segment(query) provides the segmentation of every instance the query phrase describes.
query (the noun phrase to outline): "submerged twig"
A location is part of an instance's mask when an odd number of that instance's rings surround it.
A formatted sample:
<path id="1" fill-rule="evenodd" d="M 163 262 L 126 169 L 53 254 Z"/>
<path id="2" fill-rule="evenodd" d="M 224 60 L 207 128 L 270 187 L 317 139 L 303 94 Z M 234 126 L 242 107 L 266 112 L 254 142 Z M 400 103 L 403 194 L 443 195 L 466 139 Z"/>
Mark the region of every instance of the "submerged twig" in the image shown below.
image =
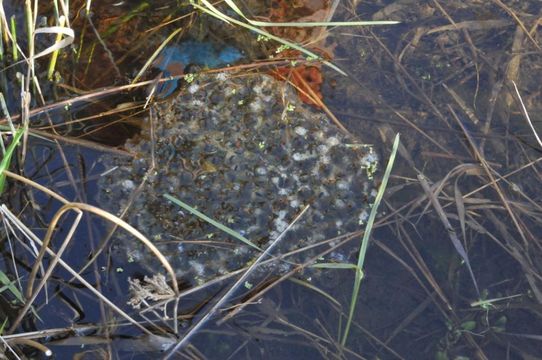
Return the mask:
<path id="1" fill-rule="evenodd" d="M 208 311 L 206 315 L 195 324 L 183 337 L 166 355 L 162 360 L 166 360 L 170 358 L 180 349 L 187 344 L 190 339 L 218 310 L 245 281 L 259 265 L 265 257 L 267 257 L 289 231 L 297 222 L 309 208 L 311 206 L 306 206 L 301 212 L 288 226 L 265 250 L 246 271 L 231 287 L 212 308 Z"/>

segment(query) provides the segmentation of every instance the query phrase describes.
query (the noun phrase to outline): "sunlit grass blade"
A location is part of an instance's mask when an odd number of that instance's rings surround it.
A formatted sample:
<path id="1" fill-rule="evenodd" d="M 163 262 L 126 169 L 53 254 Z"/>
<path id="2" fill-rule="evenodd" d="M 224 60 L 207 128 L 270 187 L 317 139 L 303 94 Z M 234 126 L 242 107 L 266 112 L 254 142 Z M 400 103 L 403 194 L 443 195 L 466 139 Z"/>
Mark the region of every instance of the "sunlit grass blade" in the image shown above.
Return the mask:
<path id="1" fill-rule="evenodd" d="M 32 57 L 28 60 L 34 60 L 41 57 L 55 52 L 72 44 L 75 37 L 75 33 L 73 29 L 67 27 L 59 26 L 54 26 L 48 27 L 39 28 L 35 30 L 34 34 L 56 34 L 58 37 L 63 35 L 65 37 L 59 41 L 55 41 L 55 43 Z"/>
<path id="2" fill-rule="evenodd" d="M 325 65 L 333 69 L 339 73 L 346 76 L 346 73 L 337 66 L 330 62 L 321 58 L 320 56 L 296 44 L 271 34 L 248 23 L 237 20 L 219 12 L 209 3 L 205 0 L 201 0 L 205 7 L 192 2 L 193 6 L 210 15 L 228 23 L 232 23 L 250 30 L 260 35 L 262 35 L 272 40 L 276 41 L 293 49 L 297 50 L 311 58 L 320 60 Z M 207 6 L 211 6 L 214 10 L 212 10 Z"/>
<path id="3" fill-rule="evenodd" d="M 361 26 L 384 25 L 393 25 L 401 23 L 396 21 L 363 21 L 341 22 L 331 22 L 333 21 L 325 22 L 283 22 L 279 23 L 255 21 L 249 20 L 250 23 L 255 26 L 266 27 L 327 27 L 332 26 L 336 27 L 341 26 Z"/>
<path id="4" fill-rule="evenodd" d="M 358 258 L 357 268 L 359 269 L 356 273 L 354 283 L 348 317 L 341 343 L 344 346 L 348 338 L 349 332 L 356 306 L 360 288 L 361 281 L 363 277 L 363 267 L 372 229 L 377 212 L 388 182 L 395 159 L 400 140 L 399 134 L 397 134 L 395 138 L 392 150 L 379 190 L 377 194 L 369 216 L 362 241 Z"/>
<path id="5" fill-rule="evenodd" d="M 201 0 L 201 1 L 205 6 L 205 8 L 204 8 L 197 4 L 195 4 L 193 0 L 191 0 L 192 5 L 196 7 L 199 7 L 201 10 L 214 16 L 229 24 L 230 24 L 229 19 L 230 18 L 221 12 L 213 5 L 209 2 L 205 0 Z"/>
<path id="6" fill-rule="evenodd" d="M 56 49 L 52 54 L 51 57 L 48 70 L 47 77 L 48 80 L 52 80 L 53 78 L 54 71 L 58 57 L 60 49 Z M 65 20 L 66 20 L 64 16 L 60 16 L 59 21 L 59 26 L 64 28 L 65 24 Z M 56 37 L 55 44 L 61 43 L 62 39 L 62 33 L 58 32 Z"/>
<path id="7" fill-rule="evenodd" d="M 263 27 L 317 27 L 340 26 L 358 26 L 381 25 L 391 25 L 401 23 L 396 21 L 358 21 L 336 22 L 265 22 L 252 20 L 246 17 L 243 13 L 232 0 L 225 0 L 229 7 L 251 24 L 251 25 Z"/>
<path id="8" fill-rule="evenodd" d="M 174 197 L 168 194 L 164 194 L 163 196 L 170 201 L 188 211 L 194 215 L 214 226 L 220 230 L 230 235 L 236 239 L 260 251 L 264 251 L 262 249 L 254 244 L 248 239 L 243 236 L 237 232 L 214 220 L 197 210 L 189 205 Z"/>
<path id="9" fill-rule="evenodd" d="M 516 94 L 520 103 L 523 115 L 527 121 L 540 147 L 542 147 L 542 141 L 538 133 L 531 120 L 528 112 L 518 88 L 515 82 L 513 81 L 512 81 L 515 91 Z"/>
<path id="10" fill-rule="evenodd" d="M 0 163 L 0 195 L 4 192 L 6 177 L 4 173 L 4 170 L 8 169 L 11 161 L 12 155 L 16 147 L 19 143 L 25 131 L 25 127 L 20 127 L 14 135 L 11 143 L 7 149 Z"/>
<path id="11" fill-rule="evenodd" d="M 172 32 L 159 46 L 145 63 L 144 65 L 132 81 L 132 84 L 135 84 L 147 70 L 151 65 L 156 58 L 160 55 L 160 53 L 166 46 L 182 29 L 180 26 L 179 28 Z"/>

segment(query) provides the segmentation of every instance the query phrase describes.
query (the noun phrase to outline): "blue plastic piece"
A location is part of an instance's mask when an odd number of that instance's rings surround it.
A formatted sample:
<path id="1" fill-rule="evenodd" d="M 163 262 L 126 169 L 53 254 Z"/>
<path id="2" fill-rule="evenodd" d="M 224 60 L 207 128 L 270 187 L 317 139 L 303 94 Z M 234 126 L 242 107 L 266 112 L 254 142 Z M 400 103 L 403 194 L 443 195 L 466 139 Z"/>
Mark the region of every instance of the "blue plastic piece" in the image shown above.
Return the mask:
<path id="1" fill-rule="evenodd" d="M 179 75 L 183 74 L 184 68 L 189 65 L 196 65 L 211 68 L 215 68 L 235 63 L 244 57 L 239 50 L 232 46 L 225 46 L 219 51 L 216 50 L 212 43 L 206 42 L 201 42 L 189 40 L 176 45 L 164 48 L 152 66 L 159 69 L 163 72 L 164 77 Z M 177 87 L 178 80 L 172 80 L 167 83 L 164 83 L 158 87 L 157 92 L 160 97 L 164 98 L 172 94 Z"/>
<path id="2" fill-rule="evenodd" d="M 231 46 L 227 46 L 223 48 L 222 48 L 219 54 L 218 55 L 218 60 L 222 62 L 222 64 L 233 64 L 242 59 L 243 57 L 239 50 Z"/>

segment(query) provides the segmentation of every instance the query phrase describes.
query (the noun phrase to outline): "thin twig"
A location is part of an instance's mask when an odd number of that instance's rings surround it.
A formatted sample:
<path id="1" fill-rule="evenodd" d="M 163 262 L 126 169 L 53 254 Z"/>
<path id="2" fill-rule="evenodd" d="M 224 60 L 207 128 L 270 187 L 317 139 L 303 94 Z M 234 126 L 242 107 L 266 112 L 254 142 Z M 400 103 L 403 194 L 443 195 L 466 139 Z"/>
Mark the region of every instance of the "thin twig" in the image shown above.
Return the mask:
<path id="1" fill-rule="evenodd" d="M 190 339 L 218 310 L 245 281 L 259 265 L 265 257 L 267 257 L 294 225 L 305 213 L 310 207 L 310 205 L 304 208 L 301 212 L 289 225 L 265 250 L 254 262 L 247 270 L 231 287 L 222 297 L 207 313 L 203 318 L 198 321 L 168 353 L 164 356 L 163 360 L 169 359 L 180 349 L 187 344 Z"/>

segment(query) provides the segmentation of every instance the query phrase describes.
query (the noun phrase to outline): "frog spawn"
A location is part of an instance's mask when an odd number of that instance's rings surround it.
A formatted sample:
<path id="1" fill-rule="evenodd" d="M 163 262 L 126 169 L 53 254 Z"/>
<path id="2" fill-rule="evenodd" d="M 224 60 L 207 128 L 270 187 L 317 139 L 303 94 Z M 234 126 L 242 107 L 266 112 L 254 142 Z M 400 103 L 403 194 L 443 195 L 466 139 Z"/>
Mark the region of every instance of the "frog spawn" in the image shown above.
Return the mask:
<path id="1" fill-rule="evenodd" d="M 131 159 L 108 155 L 100 159 L 106 170 L 115 169 L 101 177 L 98 203 L 106 209 L 116 213 L 124 208 L 130 195 L 147 174 L 147 180 L 131 205 L 125 219 L 153 240 L 181 277 L 189 280 L 204 281 L 244 266 L 258 255 L 257 251 L 223 233 L 211 225 L 166 200 L 162 195 L 170 194 L 241 234 L 263 249 L 281 234 L 307 204 L 311 207 L 285 235 L 275 255 L 361 229 L 375 195 L 374 183 L 367 170 L 375 167 L 378 160 L 374 153 L 351 137 L 342 133 L 323 116 L 304 108 L 289 87 L 265 75 L 231 76 L 220 74 L 199 77 L 188 92 L 184 92 L 170 102 L 155 106 L 156 113 L 154 149 L 146 140 L 130 140 L 125 147 L 141 156 Z M 152 255 L 127 235 L 116 232 L 121 241 L 121 251 L 155 272 L 162 270 Z M 151 163 L 151 150 L 154 154 L 156 165 L 153 172 L 148 173 Z M 279 262 L 277 271 L 286 271 L 288 266 Z M 305 252 L 295 262 L 316 254 Z"/>

